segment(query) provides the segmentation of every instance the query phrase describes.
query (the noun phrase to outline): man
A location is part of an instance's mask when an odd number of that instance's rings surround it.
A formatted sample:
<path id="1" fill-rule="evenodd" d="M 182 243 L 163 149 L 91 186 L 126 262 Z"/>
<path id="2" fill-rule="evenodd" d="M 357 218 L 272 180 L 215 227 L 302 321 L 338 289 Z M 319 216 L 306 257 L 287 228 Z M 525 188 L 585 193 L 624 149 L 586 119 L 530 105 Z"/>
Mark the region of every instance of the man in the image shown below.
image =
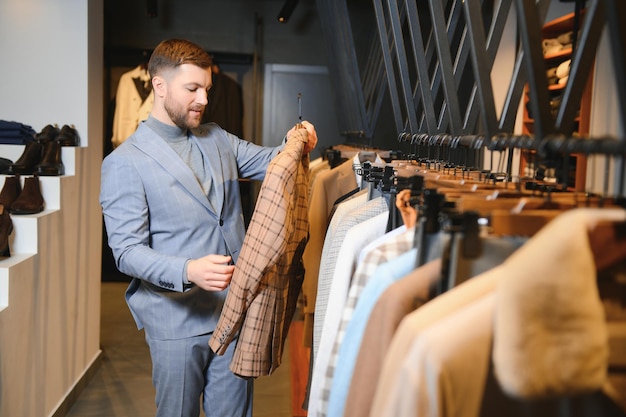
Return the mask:
<path id="1" fill-rule="evenodd" d="M 134 278 L 126 291 L 126 300 L 139 329 L 143 328 L 152 359 L 154 385 L 156 389 L 157 416 L 199 416 L 201 399 L 206 416 L 251 416 L 252 381 L 236 377 L 228 368 L 235 342 L 223 356 L 213 354 L 207 343 L 217 323 L 245 234 L 238 184 L 239 177 L 261 180 L 270 161 L 282 149 L 260 147 L 228 133 L 215 124 L 199 125 L 211 85 L 211 58 L 202 48 L 186 40 L 166 40 L 155 48 L 148 65 L 154 92 L 154 106 L 148 119 L 140 124 L 135 133 L 105 158 L 102 167 L 101 202 L 110 246 L 120 271 Z M 304 152 L 310 152 L 316 145 L 317 139 L 313 124 L 302 122 L 309 136 Z M 288 140 L 295 128 L 286 133 Z"/>

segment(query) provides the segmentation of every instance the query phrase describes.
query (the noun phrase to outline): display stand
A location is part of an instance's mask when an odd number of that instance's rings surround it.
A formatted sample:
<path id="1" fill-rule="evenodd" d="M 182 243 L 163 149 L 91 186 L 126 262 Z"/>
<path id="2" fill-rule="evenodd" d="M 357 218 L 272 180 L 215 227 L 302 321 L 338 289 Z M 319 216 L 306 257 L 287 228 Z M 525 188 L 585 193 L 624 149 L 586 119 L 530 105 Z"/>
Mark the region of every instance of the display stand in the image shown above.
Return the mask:
<path id="1" fill-rule="evenodd" d="M 562 72 L 571 58 L 573 50 L 571 45 L 559 43 L 557 39 L 568 38 L 567 34 L 573 32 L 575 19 L 575 13 L 570 13 L 546 23 L 542 30 L 542 35 L 544 50 L 544 60 L 549 83 L 549 92 L 551 101 L 552 115 L 556 117 L 560 101 L 566 87 L 567 78 L 557 77 L 556 83 L 553 77 L 557 71 Z M 593 70 L 592 70 L 587 81 L 581 101 L 579 111 L 572 130 L 572 137 L 585 137 L 589 133 Z M 571 154 L 565 166 L 568 171 L 567 188 L 573 190 L 581 192 L 585 190 L 586 169 L 586 156 L 579 154 Z M 548 166 L 544 167 L 540 166 L 542 162 L 535 150 L 523 150 L 521 154 L 520 177 L 524 178 L 533 177 L 538 169 L 545 169 L 546 176 L 544 180 L 548 182 L 555 182 L 559 179 L 553 176 L 553 167 Z M 523 113 L 522 134 L 532 136 L 535 132 L 534 127 L 535 122 L 529 108 L 529 90 L 527 85 L 525 91 L 523 105 Z"/>

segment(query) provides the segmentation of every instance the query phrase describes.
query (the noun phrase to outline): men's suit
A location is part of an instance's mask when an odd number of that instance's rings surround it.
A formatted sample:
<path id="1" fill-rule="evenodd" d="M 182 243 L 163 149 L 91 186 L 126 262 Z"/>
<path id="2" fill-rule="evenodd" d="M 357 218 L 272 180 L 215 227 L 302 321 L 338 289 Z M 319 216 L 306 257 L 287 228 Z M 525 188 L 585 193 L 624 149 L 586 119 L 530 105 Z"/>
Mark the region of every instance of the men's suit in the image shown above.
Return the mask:
<path id="1" fill-rule="evenodd" d="M 230 415 L 251 417 L 252 381 L 239 378 L 227 370 L 234 348 L 222 357 L 213 354 L 208 346 L 208 340 L 218 320 L 227 292 L 209 292 L 185 283 L 184 273 L 186 261 L 212 254 L 231 255 L 234 262 L 238 259 L 245 233 L 238 182 L 239 177 L 261 180 L 271 160 L 279 152 L 279 148 L 263 148 L 242 140 L 211 123 L 192 130 L 187 138 L 197 144 L 205 167 L 209 169 L 212 177 L 211 202 L 193 171 L 167 142 L 149 126 L 157 121 L 149 119 L 138 127 L 137 132 L 105 158 L 102 167 L 101 202 L 111 248 L 118 267 L 125 274 L 134 277 L 126 292 L 127 302 L 139 329 L 144 328 L 152 359 L 158 417 L 190 416 L 199 414 L 199 399 L 202 395 L 205 413 L 209 417 Z"/>
<path id="2" fill-rule="evenodd" d="M 105 159 L 102 166 L 102 182 L 101 201 L 111 248 L 120 271 L 134 278 L 125 295 L 138 328 L 144 328 L 154 339 L 176 339 L 204 334 L 214 330 L 227 292 L 207 292 L 195 287 L 184 291 L 183 270 L 187 260 L 211 254 L 227 254 L 237 261 L 245 233 L 239 194 L 238 176 L 261 180 L 269 163 L 278 152 L 278 148 L 263 148 L 229 134 L 214 124 L 203 125 L 192 132 L 190 139 L 197 142 L 207 163 L 210 167 L 217 198 L 215 211 L 211 206 L 198 181 L 191 170 L 163 139 L 142 123 L 135 134 Z"/>

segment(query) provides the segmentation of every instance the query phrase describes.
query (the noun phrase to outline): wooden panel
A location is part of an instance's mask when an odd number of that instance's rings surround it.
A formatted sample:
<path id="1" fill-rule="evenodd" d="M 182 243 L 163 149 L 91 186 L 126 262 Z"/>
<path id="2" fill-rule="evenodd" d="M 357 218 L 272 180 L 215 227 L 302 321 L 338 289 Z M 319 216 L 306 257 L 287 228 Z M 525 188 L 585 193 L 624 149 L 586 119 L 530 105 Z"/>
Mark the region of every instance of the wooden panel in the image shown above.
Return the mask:
<path id="1" fill-rule="evenodd" d="M 303 336 L 304 320 L 294 320 L 290 327 L 289 339 L 290 353 L 291 383 L 291 392 L 293 417 L 302 417 L 307 415 L 307 411 L 302 408 L 305 398 L 309 371 L 310 349 L 303 346 Z"/>

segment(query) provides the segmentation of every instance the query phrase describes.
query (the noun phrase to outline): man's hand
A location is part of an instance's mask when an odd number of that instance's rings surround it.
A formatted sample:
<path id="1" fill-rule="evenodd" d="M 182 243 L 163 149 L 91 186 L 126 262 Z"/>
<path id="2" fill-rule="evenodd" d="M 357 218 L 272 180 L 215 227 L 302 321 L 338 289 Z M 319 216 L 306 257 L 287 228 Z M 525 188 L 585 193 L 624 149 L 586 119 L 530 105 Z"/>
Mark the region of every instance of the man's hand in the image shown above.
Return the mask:
<path id="1" fill-rule="evenodd" d="M 404 225 L 409 229 L 415 227 L 417 220 L 417 212 L 416 208 L 412 206 L 410 202 L 411 194 L 411 190 L 407 189 L 403 189 L 396 195 L 396 199 L 395 204 L 401 215 Z"/>
<path id="2" fill-rule="evenodd" d="M 304 148 L 304 153 L 307 154 L 311 152 L 316 146 L 318 140 L 314 125 L 307 121 L 303 121 L 299 123 L 287 132 L 287 138 L 289 138 L 290 133 L 298 129 L 306 129 L 308 134 L 308 139 L 307 143 Z"/>
<path id="3" fill-rule="evenodd" d="M 192 260 L 188 263 L 187 270 L 187 277 L 188 281 L 207 291 L 221 291 L 227 288 L 231 280 L 235 267 L 234 265 L 230 265 L 231 257 L 222 255 L 208 255 L 201 258 Z"/>

